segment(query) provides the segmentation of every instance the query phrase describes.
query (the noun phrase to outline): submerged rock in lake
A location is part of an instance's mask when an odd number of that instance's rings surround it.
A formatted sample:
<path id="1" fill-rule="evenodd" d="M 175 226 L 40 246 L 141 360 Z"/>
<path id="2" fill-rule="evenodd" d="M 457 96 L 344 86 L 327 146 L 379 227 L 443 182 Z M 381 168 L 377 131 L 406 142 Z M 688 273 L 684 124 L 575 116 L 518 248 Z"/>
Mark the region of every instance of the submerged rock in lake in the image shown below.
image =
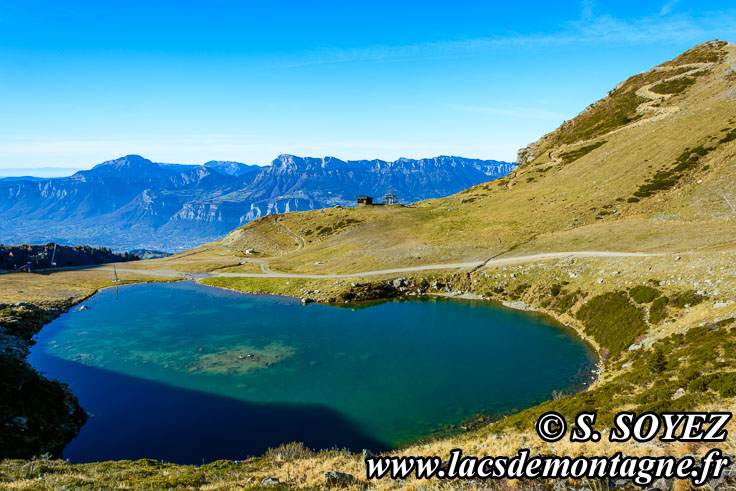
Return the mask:
<path id="1" fill-rule="evenodd" d="M 186 368 L 191 371 L 215 374 L 244 374 L 268 367 L 293 355 L 295 350 L 291 347 L 282 344 L 274 343 L 261 348 L 257 348 L 247 345 L 243 345 L 202 355 Z"/>

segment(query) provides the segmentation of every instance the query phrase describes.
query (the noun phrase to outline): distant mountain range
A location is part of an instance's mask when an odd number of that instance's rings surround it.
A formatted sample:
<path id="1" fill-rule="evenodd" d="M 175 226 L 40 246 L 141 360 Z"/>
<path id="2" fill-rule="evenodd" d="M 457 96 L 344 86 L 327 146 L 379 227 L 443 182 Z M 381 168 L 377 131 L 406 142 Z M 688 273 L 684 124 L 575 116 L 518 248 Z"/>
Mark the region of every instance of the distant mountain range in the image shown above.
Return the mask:
<path id="1" fill-rule="evenodd" d="M 63 178 L 8 178 L 0 180 L 0 236 L 5 244 L 57 242 L 61 244 L 88 244 L 120 250 L 151 248 L 173 251 L 192 247 L 221 237 L 236 227 L 267 214 L 315 209 L 338 205 L 353 206 L 358 193 L 378 196 L 392 191 L 404 203 L 445 196 L 486 181 L 507 175 L 514 167 L 514 163 L 443 156 L 418 160 L 402 158 L 393 162 L 378 160 L 343 161 L 333 157 L 321 159 L 282 155 L 264 167 L 228 161 L 211 161 L 200 166 L 153 162 L 138 155 L 128 155 Z"/>

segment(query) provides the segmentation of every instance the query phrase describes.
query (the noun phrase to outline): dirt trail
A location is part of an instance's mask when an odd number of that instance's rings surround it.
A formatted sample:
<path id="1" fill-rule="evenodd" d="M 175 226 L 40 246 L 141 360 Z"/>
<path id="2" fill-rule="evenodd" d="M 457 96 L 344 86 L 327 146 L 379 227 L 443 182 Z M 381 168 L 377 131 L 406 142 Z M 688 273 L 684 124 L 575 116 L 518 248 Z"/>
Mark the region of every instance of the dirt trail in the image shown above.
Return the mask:
<path id="1" fill-rule="evenodd" d="M 294 232 L 286 225 L 281 221 L 281 217 L 279 217 L 274 219 L 274 222 L 284 228 L 288 234 L 289 234 L 297 240 L 298 245 L 297 252 L 305 247 L 305 242 L 303 238 Z M 295 252 L 297 251 L 292 251 Z"/>
<path id="2" fill-rule="evenodd" d="M 659 94 L 652 91 L 652 87 L 661 83 L 687 77 L 701 71 L 713 68 L 716 63 L 693 63 L 674 66 L 663 66 L 655 67 L 655 71 L 672 71 L 684 68 L 691 68 L 688 71 L 647 84 L 637 89 L 636 95 L 649 100 L 637 106 L 636 111 L 640 115 L 653 114 L 653 116 L 644 118 L 615 129 L 596 137 L 558 146 L 548 154 L 552 165 L 562 164 L 561 154 L 572 149 L 597 142 L 619 132 L 661 120 L 680 111 L 680 107 L 675 105 L 667 106 L 661 106 L 662 103 L 671 98 L 673 94 Z M 508 190 L 513 184 L 513 179 L 504 185 Z"/>
<path id="3" fill-rule="evenodd" d="M 264 260 L 257 260 L 253 262 L 260 262 L 263 273 L 231 273 L 215 272 L 199 275 L 163 269 L 150 269 L 116 268 L 118 273 L 134 273 L 165 277 L 191 278 L 196 277 L 249 277 L 327 279 L 336 279 L 386 275 L 445 269 L 479 269 L 485 267 L 521 263 L 538 260 L 592 257 L 651 257 L 668 255 L 668 253 L 643 253 L 600 251 L 574 251 L 572 252 L 544 253 L 522 256 L 513 256 L 492 259 L 485 261 L 437 264 L 378 270 L 341 274 L 306 274 L 284 273 L 272 271 Z M 93 269 L 113 271 L 112 265 L 103 265 L 87 269 Z"/>

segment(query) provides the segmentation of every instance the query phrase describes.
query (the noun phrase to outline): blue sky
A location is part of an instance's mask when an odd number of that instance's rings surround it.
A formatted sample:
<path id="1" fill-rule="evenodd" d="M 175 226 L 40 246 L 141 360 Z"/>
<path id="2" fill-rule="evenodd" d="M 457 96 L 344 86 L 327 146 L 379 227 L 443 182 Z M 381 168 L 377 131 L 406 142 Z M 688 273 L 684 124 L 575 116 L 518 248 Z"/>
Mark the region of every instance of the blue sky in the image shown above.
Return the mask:
<path id="1" fill-rule="evenodd" d="M 443 154 L 514 160 L 517 150 L 573 116 L 625 78 L 671 58 L 695 44 L 717 38 L 736 42 L 736 10 L 728 2 L 676 1 L 491 2 L 455 0 L 451 2 L 218 0 L 202 1 L 0 1 L 0 174 L 42 167 L 84 168 L 132 152 L 161 162 L 199 163 L 213 159 L 265 164 L 281 153 L 315 156 L 334 155 L 343 159 L 425 157 Z"/>

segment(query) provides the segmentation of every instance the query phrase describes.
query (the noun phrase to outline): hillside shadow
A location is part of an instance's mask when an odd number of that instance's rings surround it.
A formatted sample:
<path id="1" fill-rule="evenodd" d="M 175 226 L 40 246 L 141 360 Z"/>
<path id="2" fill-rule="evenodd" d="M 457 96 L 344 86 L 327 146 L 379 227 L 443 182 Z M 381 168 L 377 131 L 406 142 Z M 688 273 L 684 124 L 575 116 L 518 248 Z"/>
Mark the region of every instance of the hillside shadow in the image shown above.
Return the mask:
<path id="1" fill-rule="evenodd" d="M 184 464 L 200 464 L 220 459 L 241 459 L 260 454 L 283 443 L 298 441 L 313 449 L 346 448 L 357 453 L 365 448 L 376 452 L 390 449 L 388 445 L 363 433 L 350 421 L 338 412 L 324 406 L 274 403 L 251 403 L 198 391 L 179 388 L 73 362 L 50 356 L 43 356 L 42 369 L 57 374 L 64 374 L 61 381 L 67 381 L 82 405 L 92 416 L 75 439 L 64 449 L 63 457 L 76 463 L 109 460 L 150 458 Z"/>

